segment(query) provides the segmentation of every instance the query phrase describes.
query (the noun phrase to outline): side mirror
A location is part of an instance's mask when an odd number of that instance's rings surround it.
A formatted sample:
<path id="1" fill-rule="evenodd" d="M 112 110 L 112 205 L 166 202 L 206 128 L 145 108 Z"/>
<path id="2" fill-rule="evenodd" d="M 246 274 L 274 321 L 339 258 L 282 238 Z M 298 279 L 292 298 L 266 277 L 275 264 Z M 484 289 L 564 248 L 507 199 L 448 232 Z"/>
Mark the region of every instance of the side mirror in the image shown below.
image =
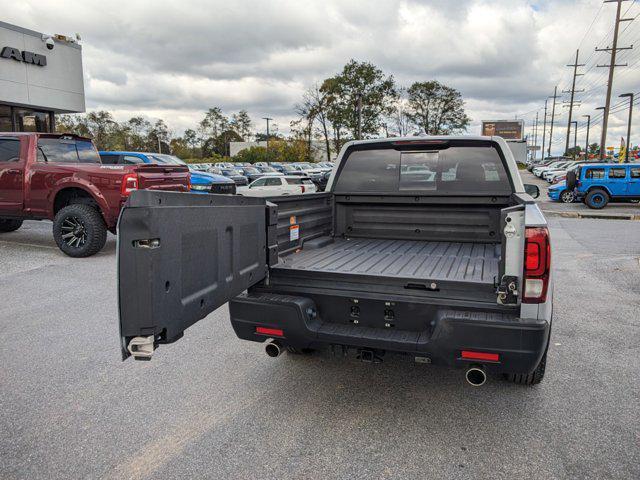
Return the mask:
<path id="1" fill-rule="evenodd" d="M 539 197 L 540 195 L 540 191 L 538 186 L 533 184 L 524 184 L 524 186 L 525 192 L 535 199 Z"/>

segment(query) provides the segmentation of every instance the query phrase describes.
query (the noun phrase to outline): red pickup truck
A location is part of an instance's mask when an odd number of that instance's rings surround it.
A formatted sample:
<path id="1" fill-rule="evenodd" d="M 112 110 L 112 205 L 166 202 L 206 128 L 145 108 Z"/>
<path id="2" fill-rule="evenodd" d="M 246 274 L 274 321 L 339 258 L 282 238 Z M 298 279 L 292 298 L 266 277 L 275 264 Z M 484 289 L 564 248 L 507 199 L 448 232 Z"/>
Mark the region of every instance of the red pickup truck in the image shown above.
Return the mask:
<path id="1" fill-rule="evenodd" d="M 66 254 L 73 257 L 87 257 L 99 252 L 105 244 L 107 231 L 115 233 L 120 210 L 132 191 L 138 189 L 189 191 L 190 176 L 187 166 L 142 164 L 130 165 L 102 165 L 98 152 L 90 139 L 68 134 L 22 133 L 0 133 L 0 233 L 18 230 L 25 219 L 41 220 L 46 219 L 53 221 L 53 236 L 59 248 Z"/>

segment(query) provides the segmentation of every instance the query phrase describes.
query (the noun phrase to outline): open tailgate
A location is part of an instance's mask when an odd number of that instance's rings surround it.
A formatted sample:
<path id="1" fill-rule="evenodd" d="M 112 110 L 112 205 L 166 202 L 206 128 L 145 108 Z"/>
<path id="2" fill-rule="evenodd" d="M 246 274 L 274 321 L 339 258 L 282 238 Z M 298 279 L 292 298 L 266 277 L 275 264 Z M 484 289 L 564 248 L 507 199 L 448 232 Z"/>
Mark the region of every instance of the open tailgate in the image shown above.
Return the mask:
<path id="1" fill-rule="evenodd" d="M 271 222 L 275 231 L 277 210 L 259 198 L 189 194 L 141 190 L 133 192 L 120 216 L 118 226 L 118 283 L 120 330 L 123 360 L 132 355 L 138 359 L 149 359 L 157 344 L 173 342 L 181 337 L 184 330 L 266 276 L 268 268 L 267 227 Z"/>

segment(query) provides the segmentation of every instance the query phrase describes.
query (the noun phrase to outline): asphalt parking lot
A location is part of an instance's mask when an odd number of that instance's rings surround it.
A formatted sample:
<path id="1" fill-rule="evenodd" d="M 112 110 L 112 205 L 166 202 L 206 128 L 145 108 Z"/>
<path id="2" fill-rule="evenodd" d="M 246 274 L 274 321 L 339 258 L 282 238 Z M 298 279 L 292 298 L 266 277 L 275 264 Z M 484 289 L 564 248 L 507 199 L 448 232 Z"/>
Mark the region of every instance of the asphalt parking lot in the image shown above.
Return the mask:
<path id="1" fill-rule="evenodd" d="M 267 357 L 261 345 L 236 340 L 224 306 L 187 331 L 181 342 L 161 347 L 151 362 L 120 361 L 117 323 L 115 237 L 110 236 L 106 248 L 97 256 L 82 260 L 65 257 L 53 244 L 50 222 L 25 222 L 23 229 L 0 237 L 1 348 L 0 362 L 0 478 L 405 478 L 640 478 L 640 315 L 640 222 L 550 217 L 556 285 L 554 322 L 546 378 L 538 387 L 521 387 L 492 378 L 481 389 L 465 384 L 462 372 L 415 364 L 399 356 L 374 365 L 324 355 Z"/>

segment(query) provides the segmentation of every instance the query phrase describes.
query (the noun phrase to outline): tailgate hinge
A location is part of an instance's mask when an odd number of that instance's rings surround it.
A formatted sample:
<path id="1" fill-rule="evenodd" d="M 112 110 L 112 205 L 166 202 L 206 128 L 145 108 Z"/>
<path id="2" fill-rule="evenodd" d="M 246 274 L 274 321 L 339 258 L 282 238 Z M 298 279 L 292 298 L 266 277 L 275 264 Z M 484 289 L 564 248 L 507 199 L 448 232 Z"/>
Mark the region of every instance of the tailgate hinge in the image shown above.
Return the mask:
<path id="1" fill-rule="evenodd" d="M 518 277 L 514 276 L 504 275 L 501 280 L 497 288 L 497 302 L 504 305 L 513 304 L 517 304 L 518 300 Z"/>
<path id="2" fill-rule="evenodd" d="M 149 336 L 140 336 L 132 338 L 129 342 L 127 348 L 130 354 L 137 360 L 150 360 L 154 352 L 155 344 L 155 338 L 153 334 Z"/>

